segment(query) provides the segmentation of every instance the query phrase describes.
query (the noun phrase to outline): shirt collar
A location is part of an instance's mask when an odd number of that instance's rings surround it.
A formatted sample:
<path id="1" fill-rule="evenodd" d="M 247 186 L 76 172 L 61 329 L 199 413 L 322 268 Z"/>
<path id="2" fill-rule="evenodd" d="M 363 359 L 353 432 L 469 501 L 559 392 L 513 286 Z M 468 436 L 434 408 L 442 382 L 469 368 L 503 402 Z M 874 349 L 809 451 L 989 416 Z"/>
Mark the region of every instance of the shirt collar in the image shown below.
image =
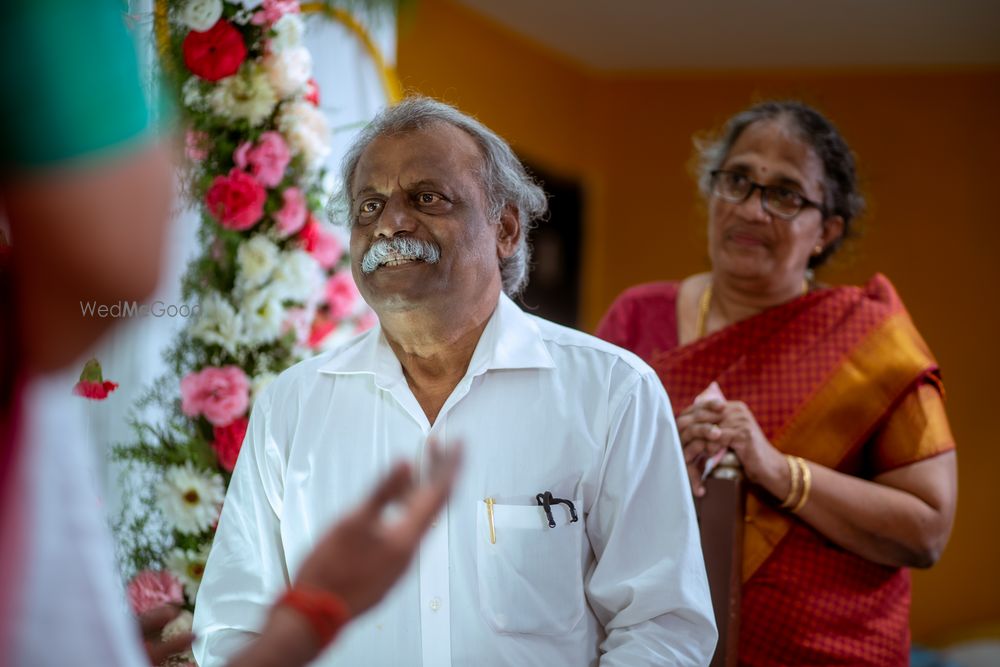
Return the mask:
<path id="1" fill-rule="evenodd" d="M 525 313 L 505 294 L 501 294 L 497 305 L 474 351 L 467 375 L 476 375 L 494 369 L 555 368 L 535 319 Z M 377 385 L 386 388 L 404 379 L 400 363 L 385 339 L 381 326 L 375 328 L 332 352 L 330 357 L 319 367 L 319 372 L 333 374 L 358 374 L 365 373 L 375 375 Z"/>

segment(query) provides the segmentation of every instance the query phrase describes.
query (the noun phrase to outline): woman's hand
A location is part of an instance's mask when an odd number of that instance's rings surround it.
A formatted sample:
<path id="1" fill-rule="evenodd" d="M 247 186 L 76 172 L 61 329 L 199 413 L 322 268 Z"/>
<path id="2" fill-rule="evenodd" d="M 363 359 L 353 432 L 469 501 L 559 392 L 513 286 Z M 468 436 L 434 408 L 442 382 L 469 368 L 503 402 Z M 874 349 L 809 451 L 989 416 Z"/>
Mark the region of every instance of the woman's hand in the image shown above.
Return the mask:
<path id="1" fill-rule="evenodd" d="M 677 423 L 693 492 L 696 497 L 704 496 L 705 488 L 701 478 L 705 460 L 727 447 L 738 457 L 749 481 L 763 487 L 779 499 L 786 498 L 790 485 L 790 477 L 785 458 L 767 439 L 748 406 L 740 401 L 726 401 L 719 399 L 709 399 L 696 402 L 678 417 Z"/>
<path id="2" fill-rule="evenodd" d="M 713 398 L 696 401 L 679 415 L 676 421 L 693 494 L 696 498 L 703 496 L 705 492 L 702 476 L 705 462 L 724 446 L 720 442 L 722 431 L 720 427 L 726 402 L 721 399 Z"/>

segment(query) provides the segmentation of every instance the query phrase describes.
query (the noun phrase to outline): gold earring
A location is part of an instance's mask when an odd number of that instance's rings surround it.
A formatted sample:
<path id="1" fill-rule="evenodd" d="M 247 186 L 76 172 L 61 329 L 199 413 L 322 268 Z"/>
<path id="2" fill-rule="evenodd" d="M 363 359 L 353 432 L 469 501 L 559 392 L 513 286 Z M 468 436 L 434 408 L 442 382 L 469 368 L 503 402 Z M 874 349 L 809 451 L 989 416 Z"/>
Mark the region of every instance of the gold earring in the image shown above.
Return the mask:
<path id="1" fill-rule="evenodd" d="M 822 253 L 824 248 L 822 244 L 818 244 L 814 247 L 812 255 L 816 256 Z"/>

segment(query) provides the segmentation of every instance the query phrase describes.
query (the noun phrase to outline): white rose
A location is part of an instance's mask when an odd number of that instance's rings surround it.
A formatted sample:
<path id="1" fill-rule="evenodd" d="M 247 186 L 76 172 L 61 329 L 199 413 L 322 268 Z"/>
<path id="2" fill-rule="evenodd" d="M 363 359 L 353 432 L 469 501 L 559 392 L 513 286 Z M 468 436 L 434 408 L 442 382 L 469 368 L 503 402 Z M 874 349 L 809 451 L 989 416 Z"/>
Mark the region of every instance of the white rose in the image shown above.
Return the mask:
<path id="1" fill-rule="evenodd" d="M 253 65 L 245 65 L 236 76 L 227 77 L 214 86 L 208 96 L 209 105 L 215 113 L 223 117 L 233 119 L 245 119 L 253 127 L 259 126 L 272 112 L 278 100 L 275 92 L 262 69 Z"/>
<path id="2" fill-rule="evenodd" d="M 277 246 L 264 235 L 256 235 L 248 241 L 241 244 L 237 251 L 237 259 L 238 269 L 237 284 L 241 290 L 245 292 L 263 284 L 270 278 L 277 266 L 280 252 Z"/>
<path id="3" fill-rule="evenodd" d="M 189 0 L 181 11 L 180 16 L 182 23 L 194 31 L 205 32 L 214 26 L 222 16 L 223 8 L 222 0 Z"/>
<path id="4" fill-rule="evenodd" d="M 241 310 L 244 321 L 244 327 L 248 341 L 254 344 L 259 344 L 272 342 L 281 336 L 285 317 L 281 296 L 274 290 L 270 288 L 264 288 L 247 294 L 243 300 Z"/>
<path id="5" fill-rule="evenodd" d="M 219 293 L 213 292 L 206 296 L 200 303 L 200 313 L 191 330 L 191 336 L 196 339 L 209 344 L 215 344 L 220 346 L 231 354 L 235 354 L 236 348 L 243 340 L 242 326 L 241 319 L 231 304 Z"/>
<path id="6" fill-rule="evenodd" d="M 269 48 L 272 53 L 300 46 L 304 32 L 304 23 L 299 14 L 287 13 L 280 18 L 272 27 L 274 33 L 269 42 Z"/>
<path id="7" fill-rule="evenodd" d="M 302 155 L 308 168 L 318 168 L 331 151 L 329 129 L 325 116 L 318 109 L 308 102 L 299 100 L 285 104 L 282 108 L 278 122 L 279 129 L 285 136 L 293 153 Z"/>
<path id="8" fill-rule="evenodd" d="M 319 264 L 309 253 L 302 250 L 297 249 L 282 253 L 281 258 L 273 275 L 273 288 L 286 300 L 307 303 L 314 297 L 322 286 L 324 274 Z"/>
<path id="9" fill-rule="evenodd" d="M 310 52 L 304 47 L 301 46 L 282 50 L 268 54 L 263 60 L 263 66 L 272 87 L 280 98 L 290 97 L 303 89 L 311 75 L 312 62 Z"/>

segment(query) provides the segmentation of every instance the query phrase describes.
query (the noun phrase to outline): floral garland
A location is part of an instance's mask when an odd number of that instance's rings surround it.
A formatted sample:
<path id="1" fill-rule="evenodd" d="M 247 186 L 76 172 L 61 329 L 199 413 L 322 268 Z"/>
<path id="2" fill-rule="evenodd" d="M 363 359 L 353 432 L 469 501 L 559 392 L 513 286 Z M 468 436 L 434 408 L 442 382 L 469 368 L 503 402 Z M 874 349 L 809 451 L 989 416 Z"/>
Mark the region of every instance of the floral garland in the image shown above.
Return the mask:
<path id="1" fill-rule="evenodd" d="M 166 602 L 181 603 L 192 610 L 227 486 L 248 426 L 248 411 L 254 397 L 284 368 L 346 336 L 370 327 L 375 319 L 360 299 L 350 273 L 340 232 L 320 217 L 327 194 L 322 190 L 323 162 L 330 152 L 329 129 L 319 105 L 319 91 L 311 75 L 311 55 L 302 42 L 304 27 L 298 0 L 168 0 L 159 6 L 170 29 L 162 56 L 162 70 L 175 91 L 186 127 L 185 194 L 201 204 L 200 255 L 189 266 L 182 283 L 183 299 L 200 303 L 200 314 L 179 334 L 166 356 L 170 370 L 137 405 L 140 410 L 159 409 L 160 420 L 133 419 L 136 441 L 115 447 L 115 458 L 125 463 L 125 494 L 145 506 L 146 513 L 130 518 L 124 515 L 116 526 L 129 579 L 128 596 L 137 613 Z"/>

